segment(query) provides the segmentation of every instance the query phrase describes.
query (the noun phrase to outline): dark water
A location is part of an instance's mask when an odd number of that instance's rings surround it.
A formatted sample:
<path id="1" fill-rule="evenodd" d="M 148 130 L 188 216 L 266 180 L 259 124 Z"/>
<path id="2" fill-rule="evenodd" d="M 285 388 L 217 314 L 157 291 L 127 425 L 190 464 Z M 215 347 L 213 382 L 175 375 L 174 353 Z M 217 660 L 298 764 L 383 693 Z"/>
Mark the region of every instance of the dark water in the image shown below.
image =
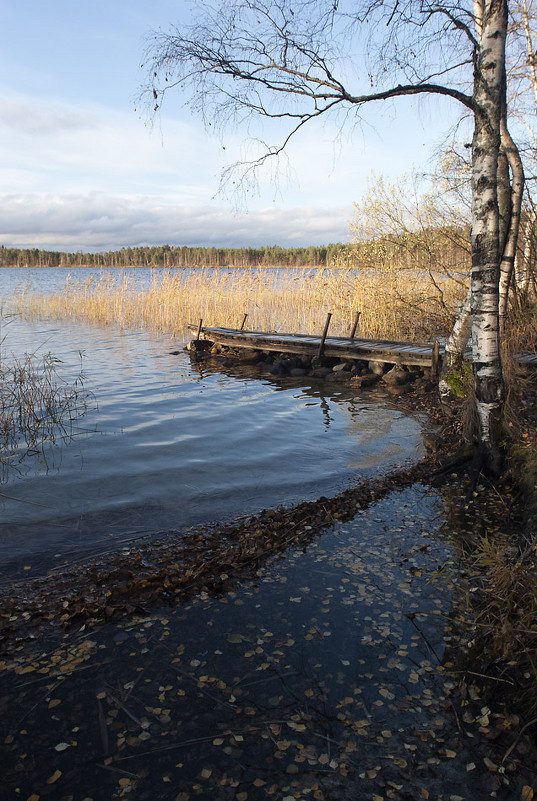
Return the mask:
<path id="1" fill-rule="evenodd" d="M 15 317 L 2 325 L 2 355 L 8 362 L 11 354 L 36 353 L 38 358 L 49 352 L 59 359 L 58 374 L 70 382 L 83 370 L 85 389 L 94 393 L 87 414 L 76 422 L 72 439 L 44 445 L 43 452 L 26 458 L 9 470 L 0 490 L 3 494 L 0 506 L 0 571 L 3 576 L 28 573 L 95 551 L 109 550 L 134 537 L 247 514 L 268 506 L 284 505 L 336 492 L 364 477 L 383 472 L 422 454 L 420 420 L 395 408 L 379 390 L 355 396 L 351 388 L 319 383 L 280 383 L 240 371 L 216 372 L 190 362 L 179 341 L 141 331 L 125 331 L 72 322 L 44 321 L 26 322 Z M 2 270 L 4 292 L 13 290 L 16 277 L 42 281 L 45 290 L 65 279 L 66 271 L 27 271 Z"/>
<path id="2" fill-rule="evenodd" d="M 478 759 L 470 750 L 474 741 L 465 731 L 461 739 L 445 695 L 457 682 L 439 666 L 444 654 L 451 584 L 431 574 L 451 553 L 430 521 L 442 510 L 436 494 L 413 487 L 377 503 L 348 523 L 335 525 L 303 550 L 290 548 L 285 557 L 264 566 L 257 579 L 215 598 L 203 592 L 189 604 L 149 612 L 141 618 L 130 617 L 44 645 L 42 639 L 27 665 L 31 675 L 4 672 L 0 695 L 6 744 L 0 758 L 5 786 L 24 799 L 35 793 L 45 798 L 53 769 L 60 770 L 54 797 L 93 798 L 132 798 L 142 801 L 307 799 L 368 801 L 385 797 L 386 785 L 406 790 L 392 798 L 444 798 L 447 786 L 453 798 L 482 798 L 478 770 L 468 773 L 464 765 Z M 109 757 L 103 770 L 103 730 L 109 733 L 104 745 Z M 25 771 L 12 769 L 24 753 Z"/>

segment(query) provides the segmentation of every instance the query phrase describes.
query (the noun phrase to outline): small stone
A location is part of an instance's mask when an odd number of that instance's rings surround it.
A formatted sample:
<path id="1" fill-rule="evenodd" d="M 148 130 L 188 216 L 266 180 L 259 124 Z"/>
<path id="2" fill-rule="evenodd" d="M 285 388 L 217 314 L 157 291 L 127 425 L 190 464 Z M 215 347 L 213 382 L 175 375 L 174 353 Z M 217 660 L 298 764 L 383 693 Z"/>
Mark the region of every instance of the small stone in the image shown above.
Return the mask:
<path id="1" fill-rule="evenodd" d="M 373 360 L 368 362 L 368 368 L 370 372 L 378 376 L 382 376 L 387 370 L 387 365 L 383 362 L 375 361 Z"/>
<path id="2" fill-rule="evenodd" d="M 423 442 L 425 447 L 427 451 L 431 453 L 435 453 L 439 450 L 441 443 L 441 438 L 436 435 L 429 432 L 423 436 Z"/>
<path id="3" fill-rule="evenodd" d="M 238 360 L 242 363 L 255 363 L 259 360 L 260 356 L 260 352 L 258 350 L 246 348 L 238 351 L 237 356 Z"/>
<path id="4" fill-rule="evenodd" d="M 366 373 L 359 376 L 352 376 L 352 381 L 353 385 L 362 388 L 366 388 L 375 385 L 380 380 L 380 376 L 376 374 L 372 373 Z"/>
<path id="5" fill-rule="evenodd" d="M 277 362 L 275 364 L 271 366 L 268 372 L 272 375 L 277 376 L 281 376 L 283 375 L 285 371 L 281 363 Z"/>
<path id="6" fill-rule="evenodd" d="M 401 365 L 395 365 L 394 367 L 382 376 L 382 380 L 387 384 L 393 386 L 397 386 L 404 385 L 408 383 L 408 374 Z"/>
<path id="7" fill-rule="evenodd" d="M 405 384 L 399 385 L 388 385 L 386 388 L 389 394 L 396 396 L 400 395 L 405 394 L 411 391 L 410 385 Z"/>

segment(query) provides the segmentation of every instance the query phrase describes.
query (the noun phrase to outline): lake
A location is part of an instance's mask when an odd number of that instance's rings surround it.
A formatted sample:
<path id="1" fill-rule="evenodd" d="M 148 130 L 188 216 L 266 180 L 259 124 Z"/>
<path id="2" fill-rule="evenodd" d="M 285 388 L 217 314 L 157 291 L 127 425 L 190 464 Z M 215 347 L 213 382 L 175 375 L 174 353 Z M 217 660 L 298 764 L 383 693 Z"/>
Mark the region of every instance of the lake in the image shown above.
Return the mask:
<path id="1" fill-rule="evenodd" d="M 137 329 L 123 330 L 69 321 L 25 320 L 12 316 L 1 323 L 2 360 L 28 353 L 58 358 L 57 374 L 70 383 L 83 371 L 85 390 L 91 393 L 86 414 L 75 422 L 72 437 L 44 446 L 43 452 L 28 456 L 8 470 L 0 487 L 0 579 L 25 576 L 97 553 L 116 550 L 135 538 L 247 515 L 268 507 L 290 504 L 335 493 L 364 478 L 379 474 L 423 456 L 420 419 L 395 407 L 381 388 L 356 393 L 350 386 L 304 379 L 275 380 L 241 368 L 215 369 L 192 361 L 183 349 L 186 341 Z M 44 293 L 61 289 L 68 277 L 67 269 L 5 269 L 0 270 L 1 296 L 5 308 L 11 295 L 25 285 Z M 143 290 L 154 273 L 151 269 L 120 270 L 117 275 L 131 274 Z M 81 269 L 72 272 L 77 279 L 99 271 Z"/>

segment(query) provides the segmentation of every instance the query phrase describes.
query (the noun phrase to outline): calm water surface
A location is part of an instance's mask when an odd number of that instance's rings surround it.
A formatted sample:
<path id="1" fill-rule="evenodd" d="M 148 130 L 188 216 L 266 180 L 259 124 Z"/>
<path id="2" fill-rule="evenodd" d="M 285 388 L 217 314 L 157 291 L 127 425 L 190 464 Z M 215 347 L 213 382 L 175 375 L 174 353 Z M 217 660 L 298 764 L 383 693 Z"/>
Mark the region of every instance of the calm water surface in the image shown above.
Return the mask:
<path id="1" fill-rule="evenodd" d="M 292 503 L 336 492 L 364 477 L 380 473 L 422 454 L 420 421 L 391 406 L 379 389 L 356 397 L 348 386 L 307 382 L 306 378 L 279 382 L 238 369 L 221 372 L 191 362 L 180 341 L 138 330 L 123 331 L 67 321 L 24 321 L 14 317 L 2 325 L 2 356 L 51 353 L 60 360 L 58 374 L 71 382 L 83 369 L 85 388 L 95 395 L 85 416 L 77 421 L 74 438 L 45 447 L 43 454 L 25 458 L 0 487 L 0 576 L 27 575 L 49 566 L 115 548 L 135 537 L 243 515 L 265 507 Z M 6 270 L 0 270 L 1 294 L 6 299 L 23 279 L 44 290 L 58 289 L 68 274 L 63 270 Z"/>

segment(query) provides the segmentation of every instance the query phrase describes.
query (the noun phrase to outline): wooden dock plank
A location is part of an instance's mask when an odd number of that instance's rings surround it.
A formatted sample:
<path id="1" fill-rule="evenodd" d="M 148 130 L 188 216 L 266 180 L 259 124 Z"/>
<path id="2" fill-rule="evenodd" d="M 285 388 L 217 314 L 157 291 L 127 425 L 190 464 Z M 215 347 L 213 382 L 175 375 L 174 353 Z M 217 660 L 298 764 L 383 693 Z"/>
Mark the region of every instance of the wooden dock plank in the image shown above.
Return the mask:
<path id="1" fill-rule="evenodd" d="M 360 338 L 342 337 L 329 337 L 325 340 L 323 352 L 325 356 L 402 364 L 408 366 L 431 367 L 433 358 L 433 343 L 419 343 L 399 342 L 388 340 L 368 340 Z M 284 333 L 231 329 L 219 327 L 202 326 L 200 333 L 206 338 L 219 343 L 234 347 L 308 355 L 316 355 L 321 343 L 321 337 L 307 334 Z M 526 368 L 537 369 L 537 355 L 533 353 L 522 353 L 517 355 L 517 361 Z M 465 350 L 465 358 L 471 359 L 471 348 Z M 189 330 L 198 332 L 198 325 L 190 324 Z M 440 344 L 439 353 L 441 359 L 445 348 Z"/>

